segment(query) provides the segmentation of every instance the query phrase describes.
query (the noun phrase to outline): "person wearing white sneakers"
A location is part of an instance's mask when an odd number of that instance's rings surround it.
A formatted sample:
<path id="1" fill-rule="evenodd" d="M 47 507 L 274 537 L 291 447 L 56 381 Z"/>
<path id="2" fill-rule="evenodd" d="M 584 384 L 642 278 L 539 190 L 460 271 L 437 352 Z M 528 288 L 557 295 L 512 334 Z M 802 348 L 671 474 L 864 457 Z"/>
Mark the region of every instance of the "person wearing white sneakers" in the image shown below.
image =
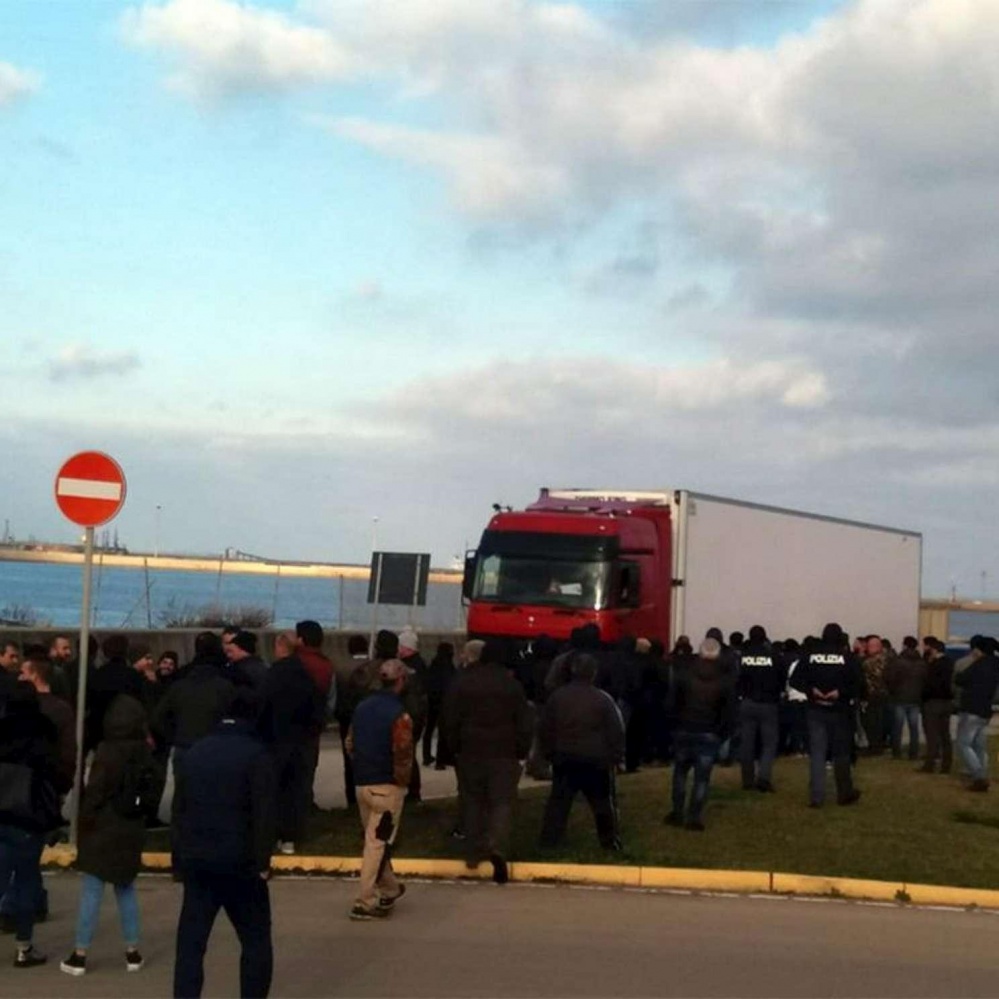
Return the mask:
<path id="1" fill-rule="evenodd" d="M 87 957 L 97 925 L 100 907 L 106 883 L 114 886 L 125 947 L 126 971 L 137 972 L 145 964 L 139 949 L 140 926 L 139 907 L 135 881 L 141 866 L 141 853 L 145 836 L 145 817 L 158 788 L 151 753 L 147 742 L 146 714 L 139 701 L 126 694 L 118 694 L 111 703 L 104 716 L 102 740 L 98 746 L 81 802 L 77 867 L 83 876 L 74 950 L 59 966 L 63 972 L 77 977 L 87 972 Z"/>

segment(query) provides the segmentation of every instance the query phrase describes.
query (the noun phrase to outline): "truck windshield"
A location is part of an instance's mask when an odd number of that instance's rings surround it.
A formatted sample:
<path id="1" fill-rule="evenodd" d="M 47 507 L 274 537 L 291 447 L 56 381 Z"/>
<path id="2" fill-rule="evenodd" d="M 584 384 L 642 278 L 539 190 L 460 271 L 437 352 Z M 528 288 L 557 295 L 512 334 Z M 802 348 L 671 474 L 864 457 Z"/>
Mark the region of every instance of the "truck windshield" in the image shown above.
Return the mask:
<path id="1" fill-rule="evenodd" d="M 474 600 L 503 603 L 515 603 L 585 609 L 602 609 L 608 606 L 611 568 L 616 538 L 487 531 L 480 548 L 473 595 Z"/>

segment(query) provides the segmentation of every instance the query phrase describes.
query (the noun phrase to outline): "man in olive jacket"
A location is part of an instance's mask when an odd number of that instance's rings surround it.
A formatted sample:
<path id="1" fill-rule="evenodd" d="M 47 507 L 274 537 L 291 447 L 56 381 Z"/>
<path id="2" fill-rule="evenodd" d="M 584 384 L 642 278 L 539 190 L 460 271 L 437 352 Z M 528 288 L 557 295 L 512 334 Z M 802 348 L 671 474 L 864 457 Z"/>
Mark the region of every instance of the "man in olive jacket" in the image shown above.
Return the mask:
<path id="1" fill-rule="evenodd" d="M 513 806 L 522 769 L 521 762 L 529 752 L 533 735 L 533 716 L 522 687 L 502 663 L 502 646 L 489 640 L 483 649 L 481 660 L 460 673 L 451 684 L 444 705 L 444 727 L 448 745 L 456 755 L 459 780 L 462 790 L 468 866 L 474 869 L 486 856 L 492 861 L 494 882 L 505 883 L 508 877 L 506 860 Z"/>

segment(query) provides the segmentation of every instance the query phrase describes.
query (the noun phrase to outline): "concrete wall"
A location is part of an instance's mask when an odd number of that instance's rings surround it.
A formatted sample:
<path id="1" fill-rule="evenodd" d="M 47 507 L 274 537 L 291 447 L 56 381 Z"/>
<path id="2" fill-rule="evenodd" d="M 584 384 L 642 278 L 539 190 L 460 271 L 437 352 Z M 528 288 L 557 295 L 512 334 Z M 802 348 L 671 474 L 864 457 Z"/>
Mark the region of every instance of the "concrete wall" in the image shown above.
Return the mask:
<path id="1" fill-rule="evenodd" d="M 92 633 L 99 641 L 110 634 L 126 634 L 132 647 L 143 646 L 150 648 L 155 658 L 167 650 L 178 651 L 182 665 L 193 657 L 195 637 L 205 629 L 98 629 Z M 0 641 L 14 641 L 20 646 L 37 642 L 48 646 L 54 637 L 65 634 L 77 648 L 79 633 L 71 630 L 54 628 L 22 628 L 0 627 Z M 458 649 L 465 640 L 465 632 L 418 631 L 421 653 L 428 662 L 440 641 L 451 641 Z M 334 659 L 346 656 L 347 641 L 350 635 L 363 632 L 348 632 L 326 631 L 323 649 L 327 655 Z M 266 659 L 272 659 L 274 638 L 278 631 L 269 630 L 255 630 L 260 642 L 259 653 Z"/>

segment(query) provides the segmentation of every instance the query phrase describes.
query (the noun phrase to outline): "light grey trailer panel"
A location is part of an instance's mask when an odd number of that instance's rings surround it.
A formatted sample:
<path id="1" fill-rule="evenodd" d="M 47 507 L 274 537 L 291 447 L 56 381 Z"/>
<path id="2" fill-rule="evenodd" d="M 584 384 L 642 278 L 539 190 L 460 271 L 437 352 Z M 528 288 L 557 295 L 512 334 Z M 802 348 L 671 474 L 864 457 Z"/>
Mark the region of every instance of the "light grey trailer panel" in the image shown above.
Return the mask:
<path id="1" fill-rule="evenodd" d="M 851 635 L 874 633 L 886 635 L 898 645 L 905 634 L 917 634 L 921 569 L 921 538 L 918 534 L 687 493 L 687 515 L 678 539 L 685 548 L 682 630 L 697 644 L 710 626 L 719 626 L 727 634 L 733 630 L 746 631 L 752 624 L 762 624 L 773 638 L 796 637 L 817 634 L 826 622 L 838 621 Z"/>

